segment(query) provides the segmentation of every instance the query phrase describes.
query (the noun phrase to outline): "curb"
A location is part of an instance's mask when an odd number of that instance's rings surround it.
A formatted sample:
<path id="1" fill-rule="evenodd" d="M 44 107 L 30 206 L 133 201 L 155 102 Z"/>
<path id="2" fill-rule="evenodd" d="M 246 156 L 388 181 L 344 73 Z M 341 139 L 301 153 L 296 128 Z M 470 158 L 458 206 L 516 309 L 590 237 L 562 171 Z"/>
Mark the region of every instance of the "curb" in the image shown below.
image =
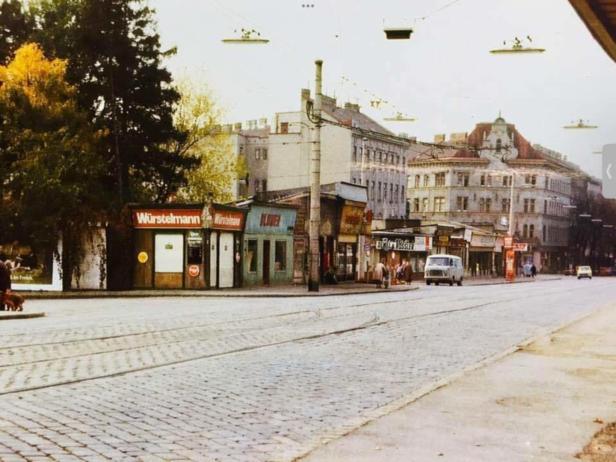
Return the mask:
<path id="1" fill-rule="evenodd" d="M 158 292 L 154 291 L 143 292 L 133 291 L 111 292 L 113 291 L 98 292 L 19 292 L 29 299 L 33 300 L 90 299 L 121 298 L 152 298 L 157 297 L 212 298 L 289 298 L 312 297 L 326 297 L 369 294 L 406 292 L 419 290 L 419 285 L 397 289 L 370 289 L 350 290 L 342 292 L 325 293 L 321 292 L 311 293 L 256 293 L 240 293 L 226 292 L 222 293 L 209 291 L 195 292 L 180 291 L 176 292 L 162 291 Z"/>
<path id="2" fill-rule="evenodd" d="M 0 321 L 8 320 L 23 319 L 28 319 L 44 317 L 47 316 L 45 312 L 18 313 L 16 313 L 6 314 L 0 314 Z"/>
<path id="3" fill-rule="evenodd" d="M 423 386 L 406 396 L 393 401 L 366 414 L 361 419 L 357 419 L 353 429 L 348 425 L 338 431 L 332 431 L 327 435 L 314 438 L 310 443 L 314 446 L 302 454 L 293 458 L 292 462 L 298 462 L 322 446 L 348 435 L 378 419 L 384 417 L 413 403 L 439 389 L 445 387 L 469 373 L 492 364 L 512 354 L 522 350 L 529 345 L 546 336 L 550 336 L 603 310 L 614 306 L 614 304 L 606 304 L 590 312 L 577 316 L 554 327 L 545 329 L 500 352 L 486 358 L 446 377 Z"/>
<path id="4" fill-rule="evenodd" d="M 547 282 L 551 281 L 562 280 L 562 277 L 550 277 L 548 278 L 537 279 L 521 280 L 516 280 L 512 282 L 504 281 L 500 281 L 490 282 L 490 281 L 483 283 L 472 284 L 472 283 L 467 284 L 467 286 L 481 286 L 494 285 L 517 284 L 524 283 L 543 282 Z"/>

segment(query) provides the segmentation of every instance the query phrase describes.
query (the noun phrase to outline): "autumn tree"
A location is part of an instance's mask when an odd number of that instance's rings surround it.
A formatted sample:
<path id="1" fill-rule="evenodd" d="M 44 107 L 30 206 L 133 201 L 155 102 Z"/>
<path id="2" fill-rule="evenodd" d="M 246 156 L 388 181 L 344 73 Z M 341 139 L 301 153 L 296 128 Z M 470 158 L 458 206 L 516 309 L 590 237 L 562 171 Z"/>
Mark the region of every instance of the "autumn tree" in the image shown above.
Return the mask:
<path id="1" fill-rule="evenodd" d="M 65 81 L 67 62 L 59 59 L 48 60 L 37 45 L 31 43 L 24 45 L 16 51 L 14 59 L 0 69 L 0 236 L 6 240 L 28 241 L 38 249 L 55 250 L 59 239 L 63 241 L 63 275 L 65 287 L 69 286 L 73 269 L 82 256 L 81 243 L 89 225 L 101 219 L 105 196 L 100 180 L 107 167 L 96 150 L 105 133 L 92 131 L 87 115 L 76 105 L 76 88 Z"/>
<path id="2" fill-rule="evenodd" d="M 185 138 L 178 142 L 174 143 L 171 149 L 184 157 L 195 161 L 196 167 L 186 172 L 187 185 L 179 190 L 178 199 L 194 202 L 204 202 L 210 200 L 218 202 L 226 202 L 232 200 L 232 189 L 236 180 L 245 177 L 247 169 L 244 157 L 234 153 L 229 134 L 223 132 L 220 127 L 221 112 L 215 103 L 207 88 L 193 83 L 188 80 L 183 80 L 178 86 L 181 96 L 174 115 L 175 124 L 178 130 L 186 134 Z"/>

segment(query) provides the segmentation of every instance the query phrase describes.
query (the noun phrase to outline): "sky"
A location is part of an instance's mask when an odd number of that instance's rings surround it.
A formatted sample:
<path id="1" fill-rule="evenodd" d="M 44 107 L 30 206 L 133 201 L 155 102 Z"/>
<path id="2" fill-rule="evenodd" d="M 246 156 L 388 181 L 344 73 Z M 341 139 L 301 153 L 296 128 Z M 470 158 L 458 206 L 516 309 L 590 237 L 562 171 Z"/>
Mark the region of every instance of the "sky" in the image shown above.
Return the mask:
<path id="1" fill-rule="evenodd" d="M 596 154 L 605 144 L 616 143 L 616 65 L 593 38 L 567 0 L 182 0 L 149 0 L 156 11 L 163 48 L 176 46 L 179 52 L 166 63 L 176 77 L 186 77 L 207 86 L 223 112 L 225 124 L 272 116 L 277 112 L 298 111 L 301 88 L 314 88 L 314 60 L 323 59 L 324 93 L 336 96 L 340 105 L 347 101 L 359 103 L 363 111 L 397 134 L 403 132 L 429 142 L 437 133 L 470 132 L 476 123 L 493 121 L 500 111 L 507 122 L 514 124 L 526 139 L 562 153 L 593 175 L 601 177 L 601 156 Z M 547 49 L 544 54 L 520 55 L 491 55 L 488 50 L 500 47 L 503 42 L 530 35 L 535 46 Z M 266 45 L 229 45 L 221 42 L 242 28 L 254 29 L 271 41 Z M 414 31 L 410 40 L 386 41 L 384 27 L 411 27 Z M 581 118 L 599 126 L 597 130 L 566 130 L 561 127 Z M 383 121 L 398 111 L 418 119 L 414 123 Z M 376 109 L 369 106 L 375 96 L 387 102 Z"/>

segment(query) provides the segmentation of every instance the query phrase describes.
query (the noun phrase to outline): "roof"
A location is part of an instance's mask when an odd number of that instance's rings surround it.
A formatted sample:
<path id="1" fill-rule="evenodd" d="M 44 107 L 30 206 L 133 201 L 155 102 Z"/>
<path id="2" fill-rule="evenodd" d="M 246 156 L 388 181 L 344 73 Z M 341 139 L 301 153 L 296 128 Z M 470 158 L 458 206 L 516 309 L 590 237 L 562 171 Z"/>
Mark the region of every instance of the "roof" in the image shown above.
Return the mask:
<path id="1" fill-rule="evenodd" d="M 571 4 L 596 40 L 613 60 L 616 61 L 616 0 L 570 0 Z"/>
<path id="2" fill-rule="evenodd" d="M 322 111 L 334 118 L 338 122 L 353 128 L 358 128 L 383 134 L 389 136 L 396 136 L 396 135 L 360 111 L 360 107 L 357 105 L 348 103 L 343 107 L 337 107 L 335 98 L 323 97 L 322 102 L 323 102 Z"/>

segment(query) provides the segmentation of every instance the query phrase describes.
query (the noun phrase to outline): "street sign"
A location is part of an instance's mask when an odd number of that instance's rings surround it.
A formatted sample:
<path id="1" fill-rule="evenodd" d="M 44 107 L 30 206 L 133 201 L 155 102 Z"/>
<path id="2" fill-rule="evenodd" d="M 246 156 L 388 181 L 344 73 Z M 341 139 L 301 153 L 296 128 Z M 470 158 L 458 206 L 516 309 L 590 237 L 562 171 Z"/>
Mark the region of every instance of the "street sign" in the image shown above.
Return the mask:
<path id="1" fill-rule="evenodd" d="M 528 251 L 528 244 L 526 243 L 514 243 L 513 246 L 513 251 L 516 252 L 524 252 Z"/>

